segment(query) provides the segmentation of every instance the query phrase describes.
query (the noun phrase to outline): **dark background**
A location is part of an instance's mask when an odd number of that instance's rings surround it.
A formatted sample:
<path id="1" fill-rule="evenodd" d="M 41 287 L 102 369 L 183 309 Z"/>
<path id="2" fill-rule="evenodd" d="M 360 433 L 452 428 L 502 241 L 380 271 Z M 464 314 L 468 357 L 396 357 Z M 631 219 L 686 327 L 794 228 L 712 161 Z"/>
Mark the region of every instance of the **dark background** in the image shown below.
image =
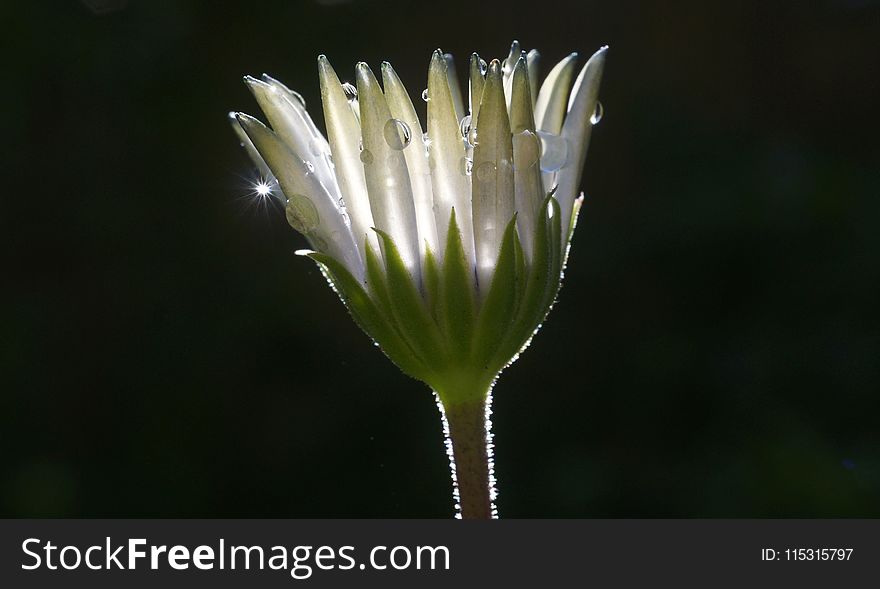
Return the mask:
<path id="1" fill-rule="evenodd" d="M 559 302 L 531 348 L 503 375 L 494 393 L 500 514 L 507 517 L 744 516 L 880 516 L 880 149 L 878 145 L 880 3 L 870 0 L 726 2 L 419 2 L 382 0 L 164 3 L 133 0 L 120 12 L 99 16 L 72 1 L 3 3 L 3 186 L 0 204 L 3 279 L 0 354 L 0 514 L 7 516 L 310 516 L 445 517 L 452 514 L 449 477 L 436 408 L 426 387 L 401 375 L 355 326 L 311 263 L 292 254 L 305 244 L 277 211 L 262 210 L 247 198 L 249 167 L 224 118 L 229 109 L 259 114 L 240 77 L 268 71 L 302 93 L 321 124 L 315 56 L 326 52 L 344 78 L 357 60 L 391 60 L 413 95 L 422 90 L 430 51 L 440 45 L 463 60 L 475 49 L 485 57 L 504 56 L 513 36 L 543 52 L 544 70 L 573 49 L 586 56 L 605 42 L 611 45 L 601 96 L 607 113 L 594 132 L 583 185 L 587 195 Z"/>

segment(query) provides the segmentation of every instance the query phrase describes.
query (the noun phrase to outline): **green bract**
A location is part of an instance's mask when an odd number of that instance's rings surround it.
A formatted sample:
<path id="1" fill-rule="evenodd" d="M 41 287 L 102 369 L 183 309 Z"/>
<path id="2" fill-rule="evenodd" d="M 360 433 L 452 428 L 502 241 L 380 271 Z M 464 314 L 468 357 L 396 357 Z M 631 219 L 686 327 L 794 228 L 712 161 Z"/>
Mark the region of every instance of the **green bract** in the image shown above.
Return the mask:
<path id="1" fill-rule="evenodd" d="M 466 112 L 451 56 L 436 51 L 432 56 L 424 98 L 427 102 L 426 133 L 403 85 L 389 64 L 382 63 L 382 85 L 365 63 L 356 65 L 355 84 L 342 84 L 324 56 L 318 58 L 327 139 L 317 130 L 300 96 L 272 78 L 245 79 L 273 128 L 238 112 L 231 116 L 233 126 L 276 198 L 285 205 L 289 223 L 308 239 L 313 249 L 300 252 L 315 260 L 358 324 L 403 372 L 430 385 L 446 407 L 484 399 L 499 372 L 526 346 L 548 312 L 559 288 L 565 259 L 581 199 L 576 198 L 591 130 L 602 110 L 596 98 L 605 58 L 605 47 L 591 57 L 571 87 L 576 57 L 573 53 L 554 67 L 538 90 L 538 52 L 522 52 L 515 42 L 507 59 L 486 64 L 474 53 L 470 62 Z"/>

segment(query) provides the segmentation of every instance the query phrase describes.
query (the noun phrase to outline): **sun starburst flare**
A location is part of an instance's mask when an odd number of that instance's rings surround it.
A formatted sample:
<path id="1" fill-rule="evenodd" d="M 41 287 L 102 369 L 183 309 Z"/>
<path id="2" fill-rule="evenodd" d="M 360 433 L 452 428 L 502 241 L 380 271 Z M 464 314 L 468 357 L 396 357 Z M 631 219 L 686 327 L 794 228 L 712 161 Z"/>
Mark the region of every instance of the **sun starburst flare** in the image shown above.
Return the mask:
<path id="1" fill-rule="evenodd" d="M 390 64 L 383 61 L 379 80 L 365 63 L 356 64 L 355 85 L 341 82 L 325 56 L 319 56 L 318 64 L 326 137 L 317 129 L 301 95 L 269 76 L 244 79 L 272 128 L 243 113 L 229 113 L 232 126 L 263 179 L 255 189 L 260 196 L 275 195 L 285 206 L 287 222 L 307 239 L 312 249 L 297 252 L 313 258 L 360 327 L 402 371 L 432 387 L 439 401 L 452 468 L 459 517 L 494 517 L 494 478 L 488 422 L 490 391 L 498 375 L 526 347 L 555 301 L 582 198 L 577 198 L 592 127 L 603 116 L 598 91 L 608 47 L 594 53 L 575 77 L 577 55 L 573 53 L 559 62 L 539 85 L 537 50 L 526 52 L 514 41 L 507 58 L 487 63 L 474 53 L 470 58 L 467 94 L 461 92 L 451 56 L 438 50 L 432 55 L 422 99 L 427 102 L 427 119 L 424 127 L 405 88 Z"/>

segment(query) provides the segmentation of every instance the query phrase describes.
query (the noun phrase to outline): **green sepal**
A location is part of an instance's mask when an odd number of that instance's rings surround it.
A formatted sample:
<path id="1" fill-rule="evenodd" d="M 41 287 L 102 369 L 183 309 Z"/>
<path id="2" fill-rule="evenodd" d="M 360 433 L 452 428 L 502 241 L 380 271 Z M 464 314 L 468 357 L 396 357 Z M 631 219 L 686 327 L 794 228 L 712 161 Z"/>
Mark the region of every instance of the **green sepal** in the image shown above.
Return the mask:
<path id="1" fill-rule="evenodd" d="M 518 234 L 514 240 L 514 247 L 516 270 L 516 297 L 515 310 L 518 310 L 524 298 L 527 274 L 527 269 L 524 251 L 522 247 Z"/>
<path id="2" fill-rule="evenodd" d="M 450 215 L 440 288 L 440 303 L 438 307 L 438 321 L 445 333 L 450 356 L 456 362 L 468 357 L 470 353 L 475 311 L 473 271 L 466 259 L 461 239 L 461 234 L 457 225 L 454 207 Z"/>
<path id="3" fill-rule="evenodd" d="M 385 266 L 385 275 L 391 310 L 401 334 L 413 348 L 420 358 L 424 358 L 432 372 L 436 371 L 444 356 L 441 337 L 410 272 L 406 267 L 392 238 L 386 232 L 373 228 L 384 244 Z M 425 381 L 426 375 L 420 378 Z"/>
<path id="4" fill-rule="evenodd" d="M 393 323 L 375 303 L 360 284 L 342 264 L 332 257 L 318 252 L 304 253 L 315 262 L 343 303 L 358 326 L 379 345 L 385 355 L 406 374 L 414 378 L 423 379 L 427 370 L 425 365 L 415 357 L 409 347 L 395 331 Z"/>
<path id="5" fill-rule="evenodd" d="M 373 297 L 383 309 L 387 315 L 392 315 L 392 307 L 385 278 L 385 274 L 382 268 L 381 263 L 372 247 L 370 247 L 369 240 L 365 238 L 366 280 L 368 288 Z"/>
<path id="6" fill-rule="evenodd" d="M 498 366 L 499 370 L 511 362 L 528 342 L 549 310 L 560 284 L 561 260 L 561 240 L 559 204 L 549 193 L 541 207 L 535 226 L 532 262 L 525 282 L 522 300 L 518 308 L 515 321 L 493 359 L 493 364 Z"/>
<path id="7" fill-rule="evenodd" d="M 473 360 L 477 368 L 488 371 L 497 371 L 498 367 L 490 366 L 489 361 L 494 355 L 499 341 L 503 341 L 516 319 L 515 310 L 519 297 L 517 250 L 521 250 L 516 230 L 516 215 L 513 216 L 505 231 L 490 288 L 480 308 L 474 339 L 473 352 Z"/>
<path id="8" fill-rule="evenodd" d="M 425 293 L 431 315 L 435 322 L 438 323 L 438 309 L 440 302 L 440 270 L 435 256 L 430 247 L 427 246 L 423 263 Z"/>

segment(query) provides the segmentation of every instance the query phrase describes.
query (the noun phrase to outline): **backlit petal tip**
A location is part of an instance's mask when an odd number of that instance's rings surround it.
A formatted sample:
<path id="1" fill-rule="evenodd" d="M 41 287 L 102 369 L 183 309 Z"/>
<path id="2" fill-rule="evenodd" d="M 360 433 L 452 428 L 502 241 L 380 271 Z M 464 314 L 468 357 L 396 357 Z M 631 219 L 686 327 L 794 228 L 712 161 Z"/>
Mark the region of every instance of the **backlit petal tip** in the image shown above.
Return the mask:
<path id="1" fill-rule="evenodd" d="M 535 108 L 535 116 L 537 129 L 556 134 L 560 133 L 567 108 L 569 98 L 569 94 L 578 56 L 578 53 L 571 53 L 554 66 L 547 76 L 540 89 Z"/>
<path id="2" fill-rule="evenodd" d="M 247 76 L 244 81 L 252 93 L 275 133 L 293 153 L 303 161 L 307 161 L 322 184 L 337 201 L 341 197 L 329 156 L 329 147 L 323 137 L 317 130 L 299 98 L 285 86 Z"/>
<path id="3" fill-rule="evenodd" d="M 526 59 L 522 57 L 516 62 L 510 83 L 510 123 L 511 131 L 515 134 L 527 130 L 534 132 L 535 128 L 530 81 Z"/>
<path id="4" fill-rule="evenodd" d="M 300 256 L 308 257 L 309 256 L 318 253 L 317 251 L 309 249 L 297 249 L 294 253 L 295 255 Z"/>
<path id="5" fill-rule="evenodd" d="M 227 116 L 231 126 L 241 144 L 263 181 L 274 182 L 274 176 L 263 158 L 241 125 L 238 117 L 244 113 L 232 111 Z M 283 204 L 283 199 L 274 192 L 270 193 L 274 196 Z"/>
<path id="6" fill-rule="evenodd" d="M 445 52 L 444 56 L 447 66 L 447 77 L 451 92 L 456 113 L 456 117 L 460 120 L 464 115 L 464 111 L 463 96 L 461 91 L 456 69 L 453 55 Z"/>
<path id="7" fill-rule="evenodd" d="M 580 92 L 584 91 L 586 84 L 587 95 L 593 97 L 597 96 L 606 57 L 609 46 L 605 45 L 595 52 L 588 60 L 581 70 L 574 84 L 569 100 L 567 109 L 569 113 L 573 110 L 576 101 Z"/>
<path id="8" fill-rule="evenodd" d="M 262 73 L 261 76 L 261 80 L 272 86 L 277 88 L 295 99 L 295 104 L 296 104 L 304 109 L 306 105 L 305 100 L 299 92 L 293 90 L 277 79 L 266 73 Z"/>
<path id="9" fill-rule="evenodd" d="M 469 77 L 469 91 L 470 113 L 472 117 L 472 123 L 478 115 L 479 106 L 485 81 L 485 63 L 477 53 L 473 53 L 470 58 Z"/>
<path id="10" fill-rule="evenodd" d="M 518 40 L 513 40 L 510 47 L 508 57 L 503 61 L 507 64 L 512 68 L 514 63 L 516 59 L 518 59 L 522 51 L 520 44 Z"/>
<path id="11" fill-rule="evenodd" d="M 527 52 L 527 62 L 532 103 L 533 109 L 537 99 L 537 95 L 540 84 L 539 85 L 539 80 L 540 54 L 535 48 Z"/>

